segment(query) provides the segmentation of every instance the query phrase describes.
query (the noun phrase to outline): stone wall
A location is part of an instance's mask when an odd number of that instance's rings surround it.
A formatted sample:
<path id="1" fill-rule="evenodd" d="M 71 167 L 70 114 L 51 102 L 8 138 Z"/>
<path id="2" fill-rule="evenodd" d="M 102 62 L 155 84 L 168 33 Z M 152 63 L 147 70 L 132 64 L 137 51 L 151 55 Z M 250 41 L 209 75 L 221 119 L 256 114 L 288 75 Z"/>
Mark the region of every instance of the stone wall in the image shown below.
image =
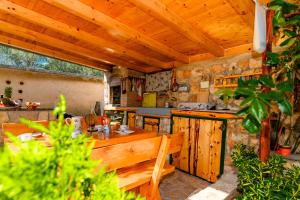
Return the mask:
<path id="1" fill-rule="evenodd" d="M 216 101 L 216 97 L 214 95 L 215 89 L 213 85 L 215 78 L 227 75 L 239 74 L 256 72 L 260 71 L 261 65 L 261 57 L 255 57 L 250 53 L 245 53 L 232 57 L 215 59 L 201 62 L 195 63 L 177 68 L 176 69 L 177 82 L 180 84 L 188 84 L 190 87 L 190 92 L 186 93 L 179 92 L 171 94 L 177 98 L 177 102 L 209 102 Z M 209 88 L 201 88 L 200 83 L 205 81 L 209 81 Z"/>
<path id="2" fill-rule="evenodd" d="M 23 99 L 23 102 L 30 101 L 36 101 L 41 103 L 41 107 L 53 108 L 59 99 L 60 94 L 63 94 L 66 98 L 69 112 L 79 116 L 90 112 L 90 108 L 94 106 L 96 101 L 103 102 L 103 84 L 101 80 L 95 79 L 77 77 L 55 74 L 33 72 L 15 69 L 4 68 L 0 68 L 0 94 L 4 94 L 4 88 L 10 85 L 13 89 L 12 99 Z M 5 82 L 8 80 L 12 82 L 9 85 Z M 22 85 L 19 83 L 21 82 L 25 83 Z M 21 93 L 17 90 L 22 90 L 22 93 Z"/>
<path id="3" fill-rule="evenodd" d="M 258 151 L 258 148 L 259 136 L 254 134 L 250 134 L 241 126 L 242 120 L 243 119 L 231 119 L 227 121 L 227 132 L 226 137 L 225 156 L 225 165 L 231 165 L 232 162 L 230 156 L 232 151 L 235 144 L 241 143 L 254 148 Z"/>

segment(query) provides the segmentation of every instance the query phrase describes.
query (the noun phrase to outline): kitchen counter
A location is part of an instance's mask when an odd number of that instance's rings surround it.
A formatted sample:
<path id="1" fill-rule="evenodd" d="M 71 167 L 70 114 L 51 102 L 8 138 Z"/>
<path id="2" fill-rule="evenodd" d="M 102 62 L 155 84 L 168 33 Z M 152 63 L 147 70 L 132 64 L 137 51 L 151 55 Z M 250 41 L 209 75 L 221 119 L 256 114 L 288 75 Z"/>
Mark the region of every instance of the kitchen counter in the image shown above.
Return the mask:
<path id="1" fill-rule="evenodd" d="M 0 112 L 3 111 L 27 111 L 31 112 L 36 111 L 52 111 L 53 109 L 54 108 L 40 107 L 39 107 L 33 110 L 31 110 L 26 107 L 4 107 L 2 108 L 1 106 L 0 111 Z"/>
<path id="2" fill-rule="evenodd" d="M 137 109 L 137 107 L 119 107 L 109 106 L 105 106 L 104 109 L 106 111 L 112 110 L 113 111 L 136 111 Z"/>
<path id="3" fill-rule="evenodd" d="M 136 112 L 137 115 L 144 116 L 153 117 L 170 118 L 171 114 L 191 115 L 198 116 L 210 117 L 215 118 L 236 119 L 240 118 L 240 117 L 233 115 L 238 111 L 228 110 L 183 110 L 175 108 L 154 108 L 134 107 L 105 107 L 104 110 L 128 111 L 130 111 Z"/>
<path id="4" fill-rule="evenodd" d="M 23 117 L 33 121 L 46 120 L 51 120 L 55 118 L 52 115 L 53 108 L 47 107 L 39 107 L 34 110 L 30 110 L 25 107 L 18 108 L 14 107 L 3 107 L 5 108 L 0 108 L 0 125 L 3 123 L 17 123 L 19 122 L 19 118 Z"/>
<path id="5" fill-rule="evenodd" d="M 241 117 L 235 115 L 236 111 L 224 110 L 184 110 L 172 109 L 171 111 L 172 115 L 183 115 L 194 116 L 211 118 L 224 119 L 241 119 Z"/>

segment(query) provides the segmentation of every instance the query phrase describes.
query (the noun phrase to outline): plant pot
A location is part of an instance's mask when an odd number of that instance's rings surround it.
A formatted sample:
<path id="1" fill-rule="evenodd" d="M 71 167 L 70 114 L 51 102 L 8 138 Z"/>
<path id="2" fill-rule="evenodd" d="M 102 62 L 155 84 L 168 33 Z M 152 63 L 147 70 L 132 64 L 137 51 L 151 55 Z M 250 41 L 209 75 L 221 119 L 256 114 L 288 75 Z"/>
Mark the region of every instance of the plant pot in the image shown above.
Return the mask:
<path id="1" fill-rule="evenodd" d="M 278 154 L 285 156 L 289 156 L 291 153 L 291 146 L 282 145 L 281 144 L 276 152 Z"/>

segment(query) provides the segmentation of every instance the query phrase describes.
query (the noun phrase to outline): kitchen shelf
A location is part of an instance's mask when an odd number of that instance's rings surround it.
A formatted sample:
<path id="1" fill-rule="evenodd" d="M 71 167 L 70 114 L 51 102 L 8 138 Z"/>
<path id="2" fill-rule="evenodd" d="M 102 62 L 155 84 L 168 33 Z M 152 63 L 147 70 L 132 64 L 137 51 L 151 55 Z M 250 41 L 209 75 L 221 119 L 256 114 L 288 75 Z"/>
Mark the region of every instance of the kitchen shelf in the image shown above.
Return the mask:
<path id="1" fill-rule="evenodd" d="M 214 88 L 234 88 L 238 86 L 238 80 L 241 79 L 245 80 L 249 80 L 253 78 L 258 78 L 263 74 L 260 72 L 254 72 L 256 73 L 239 74 L 235 75 L 231 75 L 215 78 L 214 83 Z"/>

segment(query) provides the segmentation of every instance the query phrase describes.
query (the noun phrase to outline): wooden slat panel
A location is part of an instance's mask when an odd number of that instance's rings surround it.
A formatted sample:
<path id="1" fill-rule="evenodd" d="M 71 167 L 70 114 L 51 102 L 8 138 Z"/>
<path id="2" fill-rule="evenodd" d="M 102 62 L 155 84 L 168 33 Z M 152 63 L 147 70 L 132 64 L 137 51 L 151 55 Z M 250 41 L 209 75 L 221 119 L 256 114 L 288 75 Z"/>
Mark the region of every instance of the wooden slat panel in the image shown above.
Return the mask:
<path id="1" fill-rule="evenodd" d="M 129 129 L 135 128 L 136 114 L 134 113 L 128 113 L 128 123 Z"/>
<path id="2" fill-rule="evenodd" d="M 221 126 L 223 123 L 222 121 L 208 120 L 193 118 L 177 117 L 173 117 L 174 121 L 173 129 L 173 133 L 182 132 L 184 133 L 183 139 L 183 143 L 180 155 L 176 154 L 173 154 L 173 164 L 178 168 L 189 173 L 190 174 L 198 176 L 211 182 L 215 182 L 220 174 L 221 151 L 222 139 L 222 131 Z"/>
<path id="3" fill-rule="evenodd" d="M 220 170 L 221 152 L 222 136 L 222 132 L 221 125 L 224 123 L 220 121 L 212 121 L 213 123 L 212 127 L 212 131 L 210 139 L 211 148 L 210 149 L 210 181 L 213 182 L 217 181 L 217 178 L 220 174 Z"/>
<path id="4" fill-rule="evenodd" d="M 192 111 L 178 110 L 175 109 L 171 110 L 171 113 L 177 115 L 197 116 L 200 117 L 216 118 L 225 119 L 241 119 L 241 117 L 237 116 L 233 113 L 218 112 L 208 111 Z"/>
<path id="5" fill-rule="evenodd" d="M 147 139 L 134 141 L 126 143 L 118 144 L 101 148 L 94 149 L 91 156 L 95 160 L 101 160 L 103 161 L 100 166 L 108 166 L 107 170 L 111 171 L 112 170 L 130 166 L 135 164 L 149 160 L 155 159 L 158 154 L 161 142 L 161 136 Z M 175 134 L 171 136 L 172 140 L 179 140 L 183 136 L 179 134 Z M 174 149 L 171 144 L 176 144 L 178 143 L 171 142 L 170 150 Z"/>
<path id="6" fill-rule="evenodd" d="M 189 162 L 189 173 L 193 175 L 196 175 L 197 164 L 198 160 L 198 153 L 197 149 L 199 140 L 199 123 L 196 123 L 200 121 L 197 119 L 190 119 L 190 126 L 189 139 L 190 145 Z"/>
<path id="7" fill-rule="evenodd" d="M 22 40 L 16 39 L 10 36 L 6 36 L 2 33 L 0 31 L 0 43 L 3 44 L 26 50 L 44 55 L 51 57 L 52 57 L 70 62 L 95 68 L 107 71 L 108 66 L 103 66 L 103 65 L 97 62 L 90 61 L 86 59 L 82 59 L 65 53 L 60 52 L 57 50 L 49 49 L 41 46 L 35 43 L 30 42 L 26 42 Z"/>
<path id="8" fill-rule="evenodd" d="M 149 183 L 154 168 L 155 160 L 147 162 L 141 163 L 135 166 L 121 169 L 117 171 L 117 175 L 119 180 L 119 188 L 124 188 L 125 190 L 129 190 L 134 188 L 143 184 Z M 166 162 L 162 171 L 162 176 L 172 173 L 175 169 L 175 167 L 167 163 Z"/>
<path id="9" fill-rule="evenodd" d="M 120 37 L 123 41 L 127 42 L 131 42 L 136 41 L 134 42 L 140 43 L 145 46 L 169 57 L 185 63 L 189 63 L 189 58 L 185 55 L 180 53 L 169 47 L 162 44 L 151 38 L 141 34 L 135 30 L 104 14 L 85 4 L 84 4 L 77 0 L 44 0 L 49 3 L 65 10 L 82 18 L 98 25 L 109 31 L 113 30 L 118 32 L 118 35 L 114 35 Z"/>
<path id="10" fill-rule="evenodd" d="M 218 56 L 222 56 L 224 55 L 224 51 L 222 47 L 218 45 L 218 44 L 203 33 L 201 31 L 197 30 L 189 24 L 166 7 L 161 1 L 157 0 L 146 0 L 148 1 L 140 0 L 130 0 L 130 1 L 145 12 L 159 20 L 163 23 L 172 28 L 193 41 L 202 45 L 211 53 L 214 55 Z"/>
<path id="11" fill-rule="evenodd" d="M 91 34 L 72 26 L 70 26 L 61 22 L 31 10 L 10 2 L 5 0 L 2 0 L 0 8 L 1 11 L 21 18 L 34 24 L 38 24 L 38 25 L 58 31 L 76 38 L 83 41 L 96 45 L 100 48 L 104 49 L 107 53 L 112 54 L 118 54 L 122 55 L 123 54 L 133 58 L 139 60 L 152 66 L 158 67 L 165 66 L 165 63 L 162 62 L 153 58 L 147 57 L 140 53 L 125 48 L 112 42 L 107 41 L 101 38 Z"/>
<path id="12" fill-rule="evenodd" d="M 107 55 L 78 46 L 49 36 L 48 35 L 37 32 L 24 28 L 20 26 L 17 26 L 7 22 L 1 21 L 0 22 L 0 30 L 26 39 L 31 39 L 29 40 L 35 41 L 57 48 L 61 48 L 70 52 L 93 59 L 103 62 L 110 62 L 110 64 L 117 64 L 121 66 L 126 67 L 140 71 L 144 71 L 145 67 L 133 65 L 127 62 L 122 61 L 121 59 L 117 59 Z M 152 70 L 158 70 L 158 68 L 154 69 Z"/>
<path id="13" fill-rule="evenodd" d="M 198 152 L 197 162 L 197 166 L 196 175 L 208 180 L 210 179 L 210 160 L 211 162 L 209 155 L 210 157 L 210 133 L 212 126 L 212 121 L 210 120 L 198 120 L 197 124 L 199 127 L 199 134 L 197 150 Z"/>
<path id="14" fill-rule="evenodd" d="M 173 154 L 174 165 L 178 168 L 184 171 L 189 172 L 189 147 L 190 149 L 189 142 L 189 118 L 181 118 L 177 117 L 179 118 L 174 118 L 173 134 L 174 133 L 183 133 L 183 141 L 182 148 L 179 154 Z"/>
<path id="15" fill-rule="evenodd" d="M 160 179 L 161 179 L 165 163 L 168 153 L 169 148 L 171 143 L 171 136 L 163 135 L 159 151 L 155 164 L 152 175 L 149 187 L 150 190 L 148 191 L 149 195 L 147 196 L 151 197 L 147 199 L 152 200 L 160 200 L 160 197 L 158 187 Z"/>
<path id="16" fill-rule="evenodd" d="M 249 25 L 252 30 L 254 27 L 254 9 L 255 11 L 254 5 L 254 1 L 252 0 L 227 0 L 235 11 L 240 15 L 243 20 L 244 21 Z"/>

